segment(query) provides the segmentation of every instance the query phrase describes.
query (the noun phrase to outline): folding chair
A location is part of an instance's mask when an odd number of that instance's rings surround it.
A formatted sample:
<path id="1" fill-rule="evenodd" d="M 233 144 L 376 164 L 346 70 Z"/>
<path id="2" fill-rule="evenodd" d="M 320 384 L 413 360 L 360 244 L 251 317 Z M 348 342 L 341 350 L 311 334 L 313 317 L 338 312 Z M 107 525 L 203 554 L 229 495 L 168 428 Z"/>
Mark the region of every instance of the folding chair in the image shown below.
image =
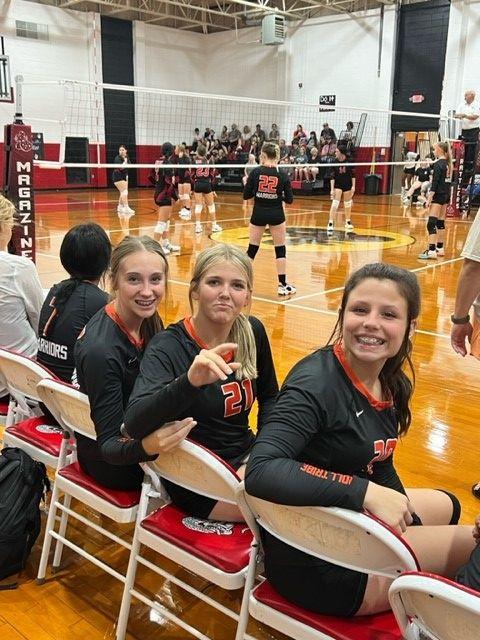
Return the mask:
<path id="1" fill-rule="evenodd" d="M 5 349 L 0 349 L 0 374 L 4 380 L 10 395 L 10 399 L 3 438 L 4 446 L 18 447 L 25 451 L 33 458 L 52 468 L 58 467 L 64 434 L 62 428 L 55 424 L 50 417 L 45 417 L 38 406 L 39 398 L 36 385 L 42 380 L 55 378 L 54 374 L 31 358 Z M 62 460 L 59 464 L 64 464 L 66 460 Z"/>
<path id="2" fill-rule="evenodd" d="M 117 523 L 134 523 L 136 518 L 141 491 L 119 491 L 108 489 L 98 484 L 94 479 L 83 472 L 77 461 L 56 470 L 55 484 L 48 516 L 37 578 L 37 584 L 43 584 L 45 577 L 52 538 L 57 540 L 53 564 L 54 571 L 60 566 L 63 544 L 117 579 L 124 582 L 126 577 L 66 537 L 66 529 L 69 516 L 92 528 L 109 539 L 127 549 L 131 550 L 131 544 L 102 527 L 91 520 L 70 508 L 70 499 L 74 498 Z M 37 390 L 40 397 L 65 431 L 72 435 L 76 432 L 92 439 L 96 439 L 95 427 L 90 417 L 90 408 L 87 396 L 68 384 L 55 380 L 45 379 L 38 384 Z M 58 509 L 63 514 L 58 533 L 55 529 L 55 516 Z M 64 493 L 63 504 L 60 500 L 60 493 Z"/>
<path id="3" fill-rule="evenodd" d="M 410 572 L 402 575 L 393 582 L 389 590 L 389 598 L 393 612 L 404 637 L 410 640 L 418 637 L 417 628 L 427 637 L 436 640 L 478 640 L 480 636 L 480 593 L 440 576 L 418 572 Z"/>
<path id="4" fill-rule="evenodd" d="M 243 638 L 248 617 L 247 606 L 242 607 L 238 614 L 161 568 L 144 559 L 140 552 L 141 544 L 152 549 L 199 576 L 227 590 L 234 590 L 246 586 L 250 591 L 255 577 L 256 550 L 250 547 L 255 544 L 251 531 L 245 523 L 224 523 L 194 519 L 171 503 L 166 505 L 146 516 L 149 498 L 157 495 L 146 482 L 142 493 L 116 635 L 117 640 L 123 640 L 126 632 L 132 596 L 156 610 L 166 618 L 198 638 L 208 640 L 208 636 L 193 627 L 162 605 L 148 597 L 135 588 L 137 564 L 142 564 L 223 613 L 238 622 L 236 638 Z M 241 480 L 231 467 L 209 450 L 194 442 L 186 440 L 171 452 L 161 454 L 156 461 L 148 464 L 158 491 L 161 477 L 202 495 L 235 505 L 235 492 Z"/>
<path id="5" fill-rule="evenodd" d="M 419 569 L 413 552 L 405 541 L 386 525 L 370 515 L 340 508 L 302 507 L 275 504 L 246 494 L 242 484 L 237 493 L 237 501 L 248 522 L 260 547 L 259 525 L 271 534 L 288 544 L 313 556 L 350 569 L 394 579 L 403 572 Z M 253 618 L 297 640 L 400 640 L 401 634 L 392 612 L 387 612 L 376 615 L 347 618 L 322 615 L 309 611 L 287 601 L 265 580 L 249 594 L 249 611 Z"/>

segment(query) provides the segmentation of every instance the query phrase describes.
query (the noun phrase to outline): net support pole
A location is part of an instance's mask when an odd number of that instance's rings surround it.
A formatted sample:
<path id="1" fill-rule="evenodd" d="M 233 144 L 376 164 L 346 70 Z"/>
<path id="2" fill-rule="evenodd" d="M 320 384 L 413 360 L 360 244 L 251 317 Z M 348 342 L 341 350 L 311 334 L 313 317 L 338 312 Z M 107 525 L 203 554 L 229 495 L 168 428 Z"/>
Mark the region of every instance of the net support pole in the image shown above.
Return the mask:
<path id="1" fill-rule="evenodd" d="M 33 188 L 33 152 L 31 127 L 22 123 L 21 100 L 21 87 L 19 92 L 18 87 L 20 80 L 17 84 L 16 98 L 20 97 L 20 101 L 17 105 L 14 122 L 4 126 L 4 195 L 13 202 L 17 210 L 17 220 L 18 224 L 14 226 L 12 237 L 9 247 L 9 252 L 26 257 L 35 262 L 35 218 Z"/>
<path id="2" fill-rule="evenodd" d="M 462 184 L 464 173 L 464 168 L 465 146 L 464 142 L 460 140 L 455 140 L 452 144 L 452 158 L 454 161 L 454 167 L 452 179 L 452 187 L 450 191 L 450 200 L 447 206 L 446 217 L 451 218 L 457 218 L 462 216 Z"/>

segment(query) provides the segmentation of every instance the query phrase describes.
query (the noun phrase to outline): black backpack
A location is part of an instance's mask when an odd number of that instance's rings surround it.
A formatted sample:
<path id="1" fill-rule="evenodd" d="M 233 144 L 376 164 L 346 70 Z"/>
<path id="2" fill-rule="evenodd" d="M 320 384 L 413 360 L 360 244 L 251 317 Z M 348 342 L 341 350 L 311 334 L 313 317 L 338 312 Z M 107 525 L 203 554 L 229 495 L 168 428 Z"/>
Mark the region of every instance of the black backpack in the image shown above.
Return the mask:
<path id="1" fill-rule="evenodd" d="M 27 453 L 18 448 L 6 447 L 1 451 L 0 458 L 0 580 L 19 572 L 25 567 L 26 561 L 35 542 L 40 532 L 41 520 L 39 504 L 45 493 L 50 487 L 44 464 L 33 460 Z M 11 589 L 18 585 L 14 584 L 0 586 L 0 589 Z"/>

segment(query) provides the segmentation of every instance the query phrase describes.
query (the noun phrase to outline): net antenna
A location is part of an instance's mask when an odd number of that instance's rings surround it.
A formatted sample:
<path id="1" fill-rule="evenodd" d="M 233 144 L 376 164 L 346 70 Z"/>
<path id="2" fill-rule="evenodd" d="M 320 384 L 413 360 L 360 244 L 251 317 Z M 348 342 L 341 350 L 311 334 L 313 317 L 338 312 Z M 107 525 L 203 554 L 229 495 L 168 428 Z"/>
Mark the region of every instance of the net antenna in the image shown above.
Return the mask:
<path id="1" fill-rule="evenodd" d="M 9 57 L 5 54 L 4 39 L 2 35 L 0 38 L 0 102 L 13 103 L 13 89 L 11 85 L 10 66 Z"/>

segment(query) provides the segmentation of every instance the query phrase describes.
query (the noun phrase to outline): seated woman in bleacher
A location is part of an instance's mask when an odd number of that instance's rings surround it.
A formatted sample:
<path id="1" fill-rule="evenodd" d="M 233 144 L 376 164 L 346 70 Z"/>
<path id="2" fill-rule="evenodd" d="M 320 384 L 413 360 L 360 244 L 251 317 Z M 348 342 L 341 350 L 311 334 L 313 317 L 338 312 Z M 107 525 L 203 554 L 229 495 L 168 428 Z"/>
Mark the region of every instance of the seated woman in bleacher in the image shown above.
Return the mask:
<path id="1" fill-rule="evenodd" d="M 96 313 L 86 326 L 75 346 L 76 377 L 80 390 L 88 395 L 92 417 L 97 435 L 96 441 L 77 434 L 78 460 L 82 469 L 99 483 L 111 489 L 132 490 L 140 488 L 143 474 L 138 463 L 149 459 L 157 453 L 155 428 L 144 440 L 130 440 L 121 434 L 125 408 L 138 373 L 144 350 L 150 339 L 164 327 L 156 308 L 164 296 L 168 273 L 168 264 L 159 243 L 147 236 L 137 237 L 127 236 L 112 253 L 111 266 L 111 285 L 115 296 L 113 300 Z M 166 426 L 163 433 L 186 435 L 194 423 L 190 419 L 180 424 Z"/>
<path id="2" fill-rule="evenodd" d="M 475 544 L 470 527 L 457 525 L 461 507 L 455 496 L 439 490 L 419 489 L 405 490 L 393 464 L 393 454 L 399 438 L 407 433 L 411 421 L 410 402 L 414 384 L 401 367 L 411 363 L 412 337 L 420 309 L 420 290 L 415 274 L 404 269 L 379 263 L 366 265 L 352 275 L 346 283 L 336 326 L 327 345 L 304 358 L 294 367 L 285 380 L 274 409 L 256 440 L 247 467 L 245 483 L 249 494 L 277 503 L 307 506 L 341 507 L 358 511 L 366 510 L 395 529 L 413 548 L 422 570 L 450 577 L 466 562 Z M 391 580 L 343 568 L 298 551 L 264 531 L 265 566 L 267 578 L 279 593 L 298 605 L 323 614 L 349 616 L 376 613 L 389 609 L 387 593 Z"/>
<path id="3" fill-rule="evenodd" d="M 252 405 L 257 398 L 259 406 L 257 425 L 259 429 L 270 413 L 278 388 L 269 342 L 264 326 L 257 318 L 247 315 L 251 301 L 253 273 L 250 260 L 241 249 L 231 245 L 217 244 L 202 251 L 197 258 L 190 284 L 189 297 L 192 314 L 156 335 L 146 350 L 125 416 L 125 426 L 129 435 L 138 439 L 145 438 L 162 423 L 191 416 L 197 423 L 190 434 L 192 439 L 207 447 L 231 465 L 243 477 L 245 462 L 254 440 L 254 433 L 249 429 L 248 418 Z M 244 520 L 237 507 L 200 496 L 166 481 L 167 489 L 174 503 L 196 517 L 232 521 Z"/>
<path id="4" fill-rule="evenodd" d="M 85 223 L 73 227 L 66 233 L 60 248 L 60 262 L 70 277 L 51 288 L 42 306 L 38 330 L 38 347 L 37 360 L 63 381 L 70 382 L 75 365 L 73 351 L 78 336 L 87 323 L 108 301 L 108 294 L 97 286 L 109 268 L 111 253 L 111 246 L 108 236 L 102 227 L 95 223 Z"/>
<path id="5" fill-rule="evenodd" d="M 8 245 L 11 239 L 14 222 L 15 206 L 7 199 L 0 194 L 0 347 L 9 349 L 28 356 L 35 356 L 37 349 L 37 331 L 40 312 L 43 300 L 43 292 L 35 265 L 31 260 L 25 257 L 8 253 Z M 0 398 L 6 395 L 6 390 L 0 380 Z"/>

